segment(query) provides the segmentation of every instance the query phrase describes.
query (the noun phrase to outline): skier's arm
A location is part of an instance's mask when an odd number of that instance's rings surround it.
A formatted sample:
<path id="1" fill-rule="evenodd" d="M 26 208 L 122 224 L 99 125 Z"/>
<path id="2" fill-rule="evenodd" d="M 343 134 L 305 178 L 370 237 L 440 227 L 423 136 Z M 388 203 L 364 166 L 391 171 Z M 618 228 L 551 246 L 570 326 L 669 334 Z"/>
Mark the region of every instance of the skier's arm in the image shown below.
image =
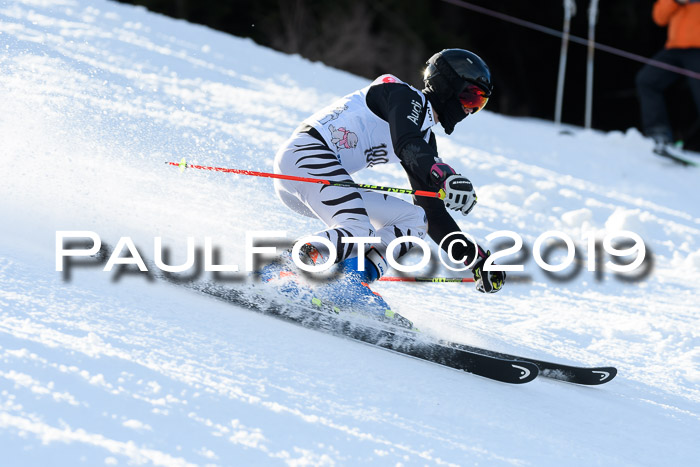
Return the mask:
<path id="1" fill-rule="evenodd" d="M 367 104 L 374 113 L 389 123 L 394 149 L 408 175 L 412 188 L 420 190 L 434 190 L 438 187 L 431 177 L 431 169 L 435 163 L 439 161 L 434 133 L 430 135 L 430 143 L 426 142 L 420 130 L 426 114 L 423 102 L 423 96 L 406 85 L 398 83 L 384 83 L 373 86 L 367 93 Z M 414 203 L 424 208 L 428 219 L 428 233 L 435 242 L 439 244 L 445 235 L 461 230 L 447 211 L 443 201 L 435 198 L 414 197 Z M 466 249 L 454 248 L 453 252 L 456 258 L 466 256 L 473 259 L 476 247 L 465 235 L 459 236 L 467 245 Z"/>
<path id="2" fill-rule="evenodd" d="M 465 190 L 457 186 L 447 186 L 444 182 L 450 183 L 450 178 L 441 179 L 439 184 L 434 180 L 433 169 L 439 161 L 434 133 L 430 135 L 430 143 L 426 142 L 421 131 L 426 114 L 427 102 L 423 104 L 424 96 L 407 86 L 399 83 L 383 83 L 371 87 L 367 95 L 367 103 L 371 111 L 389 123 L 394 150 L 406 171 L 413 189 L 422 190 L 434 190 L 438 188 L 444 188 L 448 195 L 453 191 L 457 199 L 450 199 L 451 209 L 461 210 L 464 214 L 468 213 L 475 202 L 466 202 L 463 196 L 474 191 L 466 178 L 454 175 L 461 182 L 469 183 L 469 189 Z M 482 267 L 489 253 L 485 252 L 462 233 L 457 224 L 446 209 L 446 201 L 434 198 L 414 197 L 414 203 L 424 209 L 428 222 L 428 234 L 438 245 L 447 234 L 456 233 L 453 237 L 443 245 L 446 251 L 450 243 L 458 240 L 452 249 L 453 259 L 463 259 L 469 264 L 479 255 L 472 269 L 477 281 L 477 290 L 484 292 L 494 292 L 500 290 L 505 279 L 505 273 L 482 272 Z"/>
<path id="3" fill-rule="evenodd" d="M 373 86 L 367 93 L 367 103 L 371 111 L 389 123 L 394 152 L 398 156 L 407 172 L 415 178 L 421 180 L 425 185 L 435 189 L 430 179 L 430 170 L 438 157 L 437 151 L 426 142 L 421 131 L 426 112 L 423 95 L 404 84 L 396 83 L 384 83 Z"/>
<path id="4" fill-rule="evenodd" d="M 439 245 L 445 236 L 454 232 L 458 232 L 443 244 L 443 248 L 446 252 L 450 242 L 454 240 L 461 240 L 465 243 L 459 242 L 455 243 L 452 252 L 454 259 L 467 258 L 467 264 L 474 258 L 475 252 L 479 251 L 485 255 L 483 251 L 479 246 L 474 244 L 467 236 L 461 233 L 461 230 L 453 218 L 447 210 L 442 200 L 436 198 L 420 197 L 414 197 L 414 203 L 424 209 L 428 222 L 428 234 L 435 243 Z M 424 190 L 433 188 L 421 180 L 408 173 L 409 182 L 414 190 Z M 432 136 L 431 141 L 434 145 L 434 136 Z"/>
<path id="5" fill-rule="evenodd" d="M 428 128 L 421 132 L 430 109 L 424 95 L 404 84 L 396 83 L 384 83 L 373 86 L 367 93 L 367 104 L 374 113 L 388 122 L 395 153 L 401 161 L 406 171 L 416 179 L 424 183 L 427 190 L 445 190 L 444 204 L 449 209 L 460 211 L 466 216 L 476 203 L 476 197 L 471 182 L 466 178 L 456 173 L 450 166 L 439 161 L 435 145 L 427 143 L 424 136 Z"/>
<path id="6" fill-rule="evenodd" d="M 672 16 L 680 6 L 675 0 L 658 0 L 654 5 L 652 15 L 654 22 L 659 26 L 663 27 L 668 25 Z"/>
<path id="7" fill-rule="evenodd" d="M 449 251 L 449 245 L 455 241 L 452 250 L 452 257 L 457 260 L 464 258 L 466 266 L 473 262 L 472 271 L 476 280 L 477 291 L 488 293 L 496 292 L 502 288 L 506 277 L 505 272 L 495 271 L 483 271 L 483 266 L 490 253 L 485 251 L 462 233 L 459 227 L 447 210 L 445 205 L 440 199 L 424 197 L 414 197 L 414 203 L 424 209 L 428 223 L 428 235 L 439 245 L 448 234 L 454 234 L 442 246 L 445 251 Z M 408 173 L 409 181 L 413 189 L 424 190 L 430 188 L 421 181 Z M 430 144 L 437 154 L 434 134 L 430 136 Z M 472 262 L 476 254 L 477 260 Z"/>

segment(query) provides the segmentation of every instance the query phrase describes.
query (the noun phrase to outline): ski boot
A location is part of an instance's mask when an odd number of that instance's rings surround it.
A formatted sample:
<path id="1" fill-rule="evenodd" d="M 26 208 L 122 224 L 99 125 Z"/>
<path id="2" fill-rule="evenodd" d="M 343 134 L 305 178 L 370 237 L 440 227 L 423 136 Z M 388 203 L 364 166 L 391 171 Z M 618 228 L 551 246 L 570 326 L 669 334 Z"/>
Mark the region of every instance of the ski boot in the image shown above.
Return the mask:
<path id="1" fill-rule="evenodd" d="M 667 134 L 661 133 L 651 135 L 654 141 L 654 147 L 653 152 L 657 155 L 664 157 L 684 166 L 697 166 L 697 163 L 686 158 L 682 151 L 682 142 L 680 147 L 673 143 L 671 138 Z"/>
<path id="2" fill-rule="evenodd" d="M 292 250 L 290 249 L 283 252 L 277 259 L 265 266 L 259 271 L 255 273 L 263 283 L 272 287 L 280 294 L 295 302 L 314 304 L 312 288 L 302 282 L 298 269 L 292 259 Z M 314 264 L 319 257 L 319 253 L 314 247 L 309 244 L 302 245 L 299 255 L 302 262 L 310 265 Z"/>
<path id="3" fill-rule="evenodd" d="M 413 328 L 412 322 L 399 314 L 394 312 L 380 294 L 372 290 L 369 285 L 380 277 L 387 268 L 386 262 L 380 253 L 375 248 L 371 248 L 365 256 L 365 271 L 359 271 L 357 256 L 343 261 L 336 266 L 339 278 L 318 288 L 314 293 L 320 305 L 325 304 L 330 306 L 337 312 L 343 312 L 356 313 L 369 316 L 379 320 L 411 329 Z"/>

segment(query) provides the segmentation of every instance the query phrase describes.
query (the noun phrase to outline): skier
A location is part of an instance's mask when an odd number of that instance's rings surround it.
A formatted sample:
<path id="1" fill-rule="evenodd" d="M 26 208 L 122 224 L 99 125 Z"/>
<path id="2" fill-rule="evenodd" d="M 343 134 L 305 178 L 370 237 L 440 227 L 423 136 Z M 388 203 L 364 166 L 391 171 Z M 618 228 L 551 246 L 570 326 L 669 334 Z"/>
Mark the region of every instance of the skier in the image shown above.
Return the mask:
<path id="1" fill-rule="evenodd" d="M 660 26 L 668 26 L 668 38 L 664 49 L 655 55 L 652 59 L 700 73 L 700 0 L 658 0 L 654 3 L 652 15 L 654 22 Z M 664 91 L 681 78 L 677 73 L 647 64 L 639 72 L 636 77 L 636 85 L 640 103 L 642 125 L 645 135 L 655 140 L 654 153 L 671 158 L 681 163 L 685 162 L 681 153 L 674 148 L 672 127 L 667 110 Z M 690 78 L 688 82 L 696 107 L 700 113 L 700 80 Z"/>
<path id="2" fill-rule="evenodd" d="M 376 312 L 393 316 L 384 302 L 366 285 L 381 277 L 387 269 L 386 248 L 391 241 L 401 236 L 413 236 L 423 239 L 427 233 L 438 245 L 447 234 L 454 233 L 442 248 L 453 242 L 452 256 L 471 264 L 477 290 L 487 293 L 497 292 L 503 287 L 506 275 L 500 271 L 483 271 L 484 263 L 490 254 L 463 235 L 447 209 L 467 215 L 475 206 L 477 199 L 472 182 L 439 158 L 432 126 L 439 122 L 449 136 L 456 124 L 485 106 L 492 91 L 490 71 L 484 61 L 472 52 L 460 49 L 446 49 L 432 56 L 424 73 L 425 88 L 420 91 L 391 75 L 382 75 L 368 86 L 342 98 L 304 120 L 278 151 L 274 163 L 274 173 L 352 182 L 351 174 L 385 163 L 400 163 L 406 172 L 412 188 L 418 190 L 445 190 L 445 199 L 414 197 L 415 204 L 375 191 L 281 180 L 274 180 L 276 193 L 287 206 L 298 213 L 322 220 L 328 228 L 315 234 L 328 239 L 337 249 L 336 267 L 344 276 L 346 287 L 327 287 L 324 298 L 336 305 L 373 301 Z M 324 262 L 329 251 L 320 241 L 303 244 L 300 253 L 302 262 L 310 265 Z M 286 261 L 273 263 L 262 270 L 262 280 L 269 281 L 289 276 L 291 254 L 287 252 Z M 357 252 L 357 244 L 341 242 L 346 237 L 376 237 L 381 241 Z M 395 257 L 401 257 L 412 248 L 413 243 L 405 242 L 395 249 Z M 358 271 L 358 256 L 364 256 L 365 271 Z"/>

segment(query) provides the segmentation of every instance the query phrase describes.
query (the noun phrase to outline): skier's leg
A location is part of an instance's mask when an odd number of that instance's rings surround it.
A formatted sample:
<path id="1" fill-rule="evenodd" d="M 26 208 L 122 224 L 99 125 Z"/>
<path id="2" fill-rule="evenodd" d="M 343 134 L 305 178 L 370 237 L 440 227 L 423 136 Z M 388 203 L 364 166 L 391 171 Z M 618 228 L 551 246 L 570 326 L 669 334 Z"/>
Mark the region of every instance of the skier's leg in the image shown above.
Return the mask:
<path id="1" fill-rule="evenodd" d="M 314 234 L 326 238 L 336 247 L 336 263 L 356 253 L 355 245 L 342 243 L 342 238 L 356 236 L 373 236 L 375 232 L 365 208 L 361 192 L 358 189 L 284 180 L 275 180 L 275 188 L 280 198 L 288 207 L 302 214 L 318 218 L 326 224 L 327 228 Z M 298 176 L 352 182 L 352 178 L 341 165 L 334 152 L 324 144 L 306 133 L 300 133 L 294 136 L 278 154 L 275 161 L 275 172 Z M 328 254 L 327 248 L 322 243 L 310 242 L 325 258 Z"/>
<path id="2" fill-rule="evenodd" d="M 672 131 L 664 95 L 665 90 L 679 78 L 679 74 L 650 65 L 645 65 L 636 76 L 636 86 L 640 104 L 642 127 L 644 134 L 658 141 L 672 142 Z M 656 60 L 676 65 L 683 66 L 678 60 L 677 50 L 663 50 L 652 57 Z"/>
<path id="3" fill-rule="evenodd" d="M 397 198 L 372 191 L 351 189 L 340 187 L 325 187 L 318 195 L 306 198 L 305 203 L 329 228 L 315 234 L 327 238 L 336 246 L 338 262 L 356 256 L 360 253 L 354 245 L 341 243 L 343 237 L 377 237 L 381 242 L 372 244 L 384 257 L 389 243 L 397 238 L 405 236 L 413 236 L 424 239 L 427 229 L 426 217 L 422 208 Z M 403 242 L 397 248 L 394 255 L 397 259 L 405 254 L 414 246 L 411 242 Z M 369 250 L 371 246 L 367 246 L 364 251 Z"/>
<path id="4" fill-rule="evenodd" d="M 362 190 L 361 195 L 371 223 L 376 230 L 375 235 L 381 241 L 358 252 L 360 256 L 365 255 L 364 271 L 359 271 L 358 255 L 352 256 L 340 263 L 337 268 L 346 276 L 344 288 L 331 287 L 319 291 L 319 295 L 343 309 L 365 311 L 379 318 L 410 329 L 414 326 L 411 321 L 393 311 L 380 295 L 370 289 L 369 283 L 381 277 L 388 268 L 385 258 L 388 244 L 399 237 L 412 236 L 423 239 L 427 230 L 427 221 L 423 209 L 410 203 L 394 197 L 373 191 Z M 407 253 L 415 244 L 411 242 L 402 242 L 393 249 L 393 256 L 397 259 Z"/>
<path id="5" fill-rule="evenodd" d="M 687 49 L 683 55 L 682 63 L 684 68 L 688 69 L 697 73 L 700 73 L 700 49 Z M 688 82 L 695 104 L 699 119 L 700 117 L 700 79 L 689 78 Z"/>
<path id="6" fill-rule="evenodd" d="M 371 207 L 378 225 L 388 233 L 381 238 L 385 247 L 399 233 L 425 232 L 424 214 L 421 209 L 392 197 L 380 195 L 376 197 L 364 190 L 275 179 L 275 188 L 279 197 L 288 207 L 304 215 L 316 217 L 323 221 L 328 228 L 315 234 L 327 238 L 336 248 L 337 262 L 357 255 L 357 245 L 341 243 L 342 238 L 359 236 L 370 237 L 376 234 L 365 205 L 364 196 L 371 197 Z M 278 153 L 275 159 L 275 172 L 299 176 L 352 182 L 352 178 L 340 164 L 335 154 L 325 143 L 305 133 L 296 133 Z M 360 306 L 362 311 L 390 319 L 408 328 L 412 326 L 411 322 L 392 312 L 384 300 L 367 286 L 367 276 L 345 266 L 346 278 L 345 285 L 332 284 L 313 291 L 313 304 L 326 303 L 348 309 Z M 381 268 L 386 268 L 383 257 L 373 248 L 367 258 L 366 272 L 375 271 L 371 279 L 377 279 Z M 396 229 L 389 230 L 390 220 L 396 220 Z M 325 251 L 325 245 L 313 244 L 320 251 Z M 289 295 L 299 295 L 294 289 Z M 389 202 L 383 209 L 382 204 Z"/>
<path id="7" fill-rule="evenodd" d="M 424 240 L 427 230 L 427 218 L 422 208 L 404 200 L 377 192 L 369 191 L 363 191 L 362 196 L 372 225 L 377 229 L 375 235 L 381 239 L 380 252 L 384 255 L 388 244 L 397 238 L 408 236 L 413 236 Z M 394 249 L 394 257 L 397 259 L 404 255 L 415 245 L 411 242 L 403 242 Z"/>
<path id="8" fill-rule="evenodd" d="M 274 185 L 277 195 L 284 204 L 297 213 L 322 220 L 329 228 L 314 235 L 326 237 L 337 249 L 336 263 L 351 254 L 352 245 L 340 242 L 342 238 L 348 236 L 371 236 L 374 232 L 363 205 L 361 196 L 357 190 L 314 183 L 275 179 Z M 341 166 L 336 155 L 321 138 L 304 132 L 296 132 L 280 149 L 276 155 L 274 163 L 274 173 L 336 181 L 352 181 L 348 173 Z M 288 289 L 279 289 L 287 296 L 298 296 L 303 293 L 293 276 L 285 273 L 297 270 L 292 261 L 291 251 L 285 251 L 278 260 L 264 267 L 259 273 L 262 280 L 266 282 L 281 280 Z M 319 258 L 329 258 L 326 246 L 319 242 L 311 242 L 301 248 L 301 261 L 316 262 Z"/>
<path id="9" fill-rule="evenodd" d="M 413 236 L 424 239 L 427 229 L 427 220 L 422 208 L 397 198 L 368 190 L 359 190 L 341 187 L 319 186 L 312 185 L 308 187 L 299 187 L 292 200 L 297 200 L 304 207 L 313 213 L 329 227 L 315 234 L 326 238 L 336 247 L 336 263 L 362 255 L 374 248 L 381 258 L 372 253 L 375 265 L 380 267 L 379 275 L 383 274 L 384 264 L 376 264 L 385 260 L 387 245 L 398 237 Z M 381 241 L 365 247 L 362 252 L 358 252 L 356 244 L 341 242 L 344 237 L 378 237 Z M 398 259 L 405 254 L 415 245 L 408 241 L 400 244 L 394 250 L 394 257 Z M 328 252 L 323 245 L 310 242 L 325 257 Z M 281 190 L 281 198 L 291 198 L 292 194 Z M 303 211 L 297 207 L 298 212 Z"/>
<path id="10" fill-rule="evenodd" d="M 383 260 L 387 245 L 395 238 L 408 235 L 424 238 L 427 227 L 426 217 L 423 209 L 405 201 L 381 193 L 365 190 L 275 179 L 275 187 L 281 200 L 292 209 L 302 214 L 319 218 L 328 228 L 315 234 L 327 238 L 336 248 L 336 263 L 358 255 L 356 244 L 342 242 L 342 238 L 379 236 L 382 242 L 373 248 L 379 253 L 378 261 Z M 333 151 L 309 135 L 301 133 L 292 138 L 276 157 L 275 172 L 306 177 L 329 179 L 335 181 L 352 181 L 351 177 L 342 167 Z M 394 257 L 400 257 L 413 246 L 409 241 L 400 246 Z M 325 257 L 328 253 L 324 244 L 310 242 Z"/>
<path id="11" fill-rule="evenodd" d="M 316 217 L 323 221 L 328 228 L 315 234 L 327 238 L 336 248 L 336 261 L 340 261 L 352 255 L 356 245 L 341 243 L 342 238 L 353 236 L 371 236 L 375 233 L 364 205 L 362 194 L 356 189 L 284 180 L 275 180 L 275 188 L 279 197 L 288 207 L 304 215 Z M 275 172 L 299 176 L 329 179 L 335 181 L 352 181 L 351 177 L 342 167 L 333 151 L 323 142 L 305 133 L 297 133 L 278 153 L 275 159 Z M 341 284 L 336 282 L 313 288 L 310 293 L 312 303 L 318 306 L 330 305 L 337 310 L 340 306 L 346 312 L 355 304 L 362 304 L 368 312 L 381 317 L 394 317 L 384 299 L 376 295 L 355 276 L 345 276 L 348 281 Z M 285 295 L 299 297 L 308 289 L 300 289 L 293 280 L 287 286 L 290 290 L 280 289 Z M 319 243 L 311 243 L 313 247 L 320 251 L 322 256 L 328 254 L 324 245 Z M 269 271 L 264 271 L 263 280 L 270 280 L 274 277 L 275 269 L 271 267 Z"/>

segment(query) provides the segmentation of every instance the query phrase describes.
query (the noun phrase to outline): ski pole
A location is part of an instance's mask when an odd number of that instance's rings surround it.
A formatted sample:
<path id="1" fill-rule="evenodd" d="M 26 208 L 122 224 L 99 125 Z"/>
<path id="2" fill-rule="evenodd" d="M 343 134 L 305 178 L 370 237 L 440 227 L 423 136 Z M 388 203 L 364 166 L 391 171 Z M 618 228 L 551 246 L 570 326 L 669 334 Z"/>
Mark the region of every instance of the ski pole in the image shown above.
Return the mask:
<path id="1" fill-rule="evenodd" d="M 379 279 L 379 281 L 394 282 L 410 282 L 433 283 L 472 283 L 476 280 L 472 278 L 461 278 L 439 277 L 411 277 L 389 276 L 384 276 Z M 532 279 L 528 276 L 508 276 L 509 283 L 529 283 Z"/>
<path id="2" fill-rule="evenodd" d="M 453 278 L 439 277 L 435 278 L 427 277 L 408 277 L 390 276 L 380 277 L 379 281 L 398 282 L 422 282 L 445 283 L 457 283 L 474 282 L 474 278 Z"/>
<path id="3" fill-rule="evenodd" d="M 189 164 L 183 159 L 179 162 L 166 162 L 167 165 L 178 166 L 182 172 L 187 168 L 237 174 L 286 180 L 313 183 L 317 183 L 332 186 L 355 188 L 403 194 L 409 194 L 417 196 L 445 199 L 445 192 L 441 189 L 437 192 L 389 187 L 367 184 L 360 184 L 342 181 L 336 182 L 330 180 L 271 173 L 219 167 L 213 167 Z"/>

